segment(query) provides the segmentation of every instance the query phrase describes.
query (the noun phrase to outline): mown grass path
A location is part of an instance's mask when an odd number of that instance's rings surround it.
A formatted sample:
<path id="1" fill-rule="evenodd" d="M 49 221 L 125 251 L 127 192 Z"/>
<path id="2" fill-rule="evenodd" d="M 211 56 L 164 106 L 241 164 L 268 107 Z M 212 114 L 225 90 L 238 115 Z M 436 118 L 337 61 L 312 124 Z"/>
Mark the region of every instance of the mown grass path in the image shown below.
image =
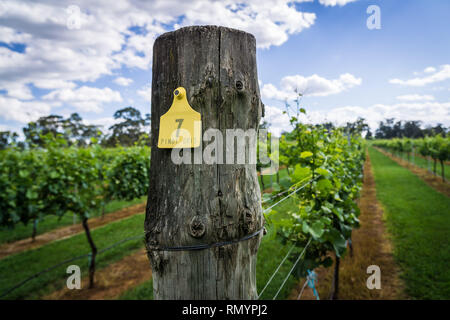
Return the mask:
<path id="1" fill-rule="evenodd" d="M 80 224 L 80 220 L 79 216 L 75 216 L 75 219 L 73 213 L 67 213 L 63 216 L 59 217 L 51 215 L 45 216 L 42 220 L 38 222 L 37 231 L 37 236 L 45 233 L 65 226 L 69 226 L 74 224 Z M 9 243 L 21 240 L 31 240 L 31 237 L 33 229 L 33 223 L 31 222 L 26 225 L 22 224 L 17 224 L 14 228 L 0 227 L 0 244 Z M 146 197 L 141 197 L 131 201 L 119 200 L 113 200 L 106 204 L 104 211 L 105 216 L 110 213 L 114 213 L 125 208 L 138 204 L 144 203 L 146 201 Z M 99 211 L 92 214 L 89 221 L 96 217 L 100 217 L 102 213 Z"/>
<path id="2" fill-rule="evenodd" d="M 129 241 L 118 246 L 111 250 L 97 256 L 98 270 L 96 277 L 97 288 L 91 291 L 83 290 L 72 294 L 64 290 L 64 283 L 68 276 L 65 271 L 68 265 L 77 263 L 81 268 L 84 286 L 86 286 L 87 268 L 87 258 L 69 263 L 30 281 L 4 298 L 9 299 L 37 299 L 41 298 L 52 299 L 98 299 L 119 297 L 125 299 L 152 299 L 152 281 L 147 279 L 151 273 L 149 263 L 146 256 L 138 249 L 144 247 L 141 239 Z M 19 253 L 0 260 L 0 293 L 29 276 L 38 272 L 65 259 L 89 252 L 89 247 L 83 232 L 72 237 L 50 243 L 39 248 Z M 282 244 L 274 234 L 275 230 L 269 228 L 268 233 L 263 239 L 258 253 L 257 272 L 258 289 L 261 290 L 288 250 L 288 246 Z M 102 249 L 125 238 L 142 233 L 143 213 L 117 221 L 95 229 L 92 233 L 98 247 Z M 292 262 L 288 260 L 282 267 L 279 273 L 264 293 L 262 299 L 271 299 L 292 266 Z M 296 281 L 292 275 L 279 295 L 279 299 L 286 298 Z M 290 199 L 280 205 L 279 209 L 282 213 L 294 205 L 294 201 Z M 145 274 L 137 273 L 133 269 L 143 270 Z M 111 281 L 119 281 L 111 285 Z M 294 250 L 293 255 L 299 252 Z"/>
<path id="3" fill-rule="evenodd" d="M 28 250 L 40 247 L 51 242 L 67 238 L 75 235 L 84 232 L 83 226 L 79 223 L 68 226 L 55 229 L 42 234 L 36 237 L 34 241 L 30 239 L 24 239 L 14 242 L 0 245 L 0 259 L 4 258 L 10 255 L 19 253 Z M 108 214 L 103 217 L 97 217 L 89 219 L 88 223 L 91 230 L 128 217 L 145 211 L 145 203 L 140 203 Z"/>
<path id="4" fill-rule="evenodd" d="M 450 198 L 436 191 L 425 183 L 410 171 L 373 148 L 369 148 L 369 152 L 372 163 L 377 192 L 377 198 L 383 206 L 389 232 L 393 235 L 394 255 L 402 270 L 402 277 L 405 281 L 406 291 L 410 297 L 420 299 L 450 299 L 450 274 L 449 270 L 450 256 Z"/>
<path id="5" fill-rule="evenodd" d="M 71 290 L 66 287 L 60 290 L 53 292 L 49 295 L 44 297 L 44 299 L 57 300 L 97 300 L 114 299 L 122 293 L 137 287 L 142 283 L 147 281 L 151 281 L 152 274 L 149 261 L 145 249 L 142 248 L 116 262 L 115 262 L 96 272 L 96 280 L 94 288 L 89 288 L 89 278 L 86 272 L 81 284 L 81 290 Z"/>
<path id="6" fill-rule="evenodd" d="M 50 243 L 39 248 L 22 252 L 0 260 L 0 294 L 26 278 L 69 258 L 76 257 L 90 252 L 89 245 L 83 232 L 72 237 Z M 80 265 L 82 276 L 87 275 L 88 259 L 84 258 L 63 265 L 34 279 L 7 295 L 2 299 L 34 299 L 39 298 L 63 287 L 68 276 L 65 269 L 70 265 Z M 129 237 L 143 235 L 144 214 L 140 213 L 92 230 L 92 235 L 99 251 Z M 125 242 L 103 253 L 97 255 L 97 271 L 143 247 L 143 239 L 139 238 Z"/>
<path id="7" fill-rule="evenodd" d="M 257 255 L 256 275 L 257 289 L 259 294 L 284 257 L 290 249 L 290 245 L 281 242 L 280 238 L 276 234 L 276 230 L 267 225 L 268 230 L 267 234 L 263 237 Z M 294 249 L 291 254 L 291 259 L 286 260 L 262 295 L 260 299 L 272 299 L 278 290 L 293 265 L 293 261 L 299 254 L 302 249 Z M 151 278 L 132 288 L 127 290 L 117 297 L 118 299 L 131 300 L 146 300 L 153 299 L 153 286 Z M 293 275 L 290 275 L 286 283 L 276 299 L 280 300 L 286 299 L 297 281 Z M 294 210 L 297 202 L 291 198 L 281 204 L 277 207 L 277 211 L 282 214 L 288 210 Z"/>
<path id="8" fill-rule="evenodd" d="M 360 227 L 353 230 L 352 235 L 353 250 L 351 255 L 349 246 L 347 252 L 341 259 L 339 273 L 339 292 L 338 299 L 347 300 L 372 300 L 379 299 L 388 300 L 409 298 L 404 294 L 404 286 L 399 276 L 399 269 L 394 260 L 391 242 L 387 233 L 383 219 L 383 211 L 379 202 L 376 197 L 376 191 L 370 157 L 366 156 L 362 191 L 358 203 L 360 210 Z M 321 299 L 328 299 L 332 291 L 332 285 L 334 270 L 334 265 L 328 268 L 320 267 L 316 269 L 318 280 L 316 286 Z M 382 269 L 381 290 L 371 290 L 367 288 L 366 283 L 368 276 L 366 268 L 371 265 L 377 265 Z M 298 299 L 306 278 L 303 278 L 291 294 L 289 298 L 293 300 Z M 301 300 L 315 300 L 313 290 L 306 287 L 301 296 Z M 334 255 L 330 255 L 334 260 Z"/>

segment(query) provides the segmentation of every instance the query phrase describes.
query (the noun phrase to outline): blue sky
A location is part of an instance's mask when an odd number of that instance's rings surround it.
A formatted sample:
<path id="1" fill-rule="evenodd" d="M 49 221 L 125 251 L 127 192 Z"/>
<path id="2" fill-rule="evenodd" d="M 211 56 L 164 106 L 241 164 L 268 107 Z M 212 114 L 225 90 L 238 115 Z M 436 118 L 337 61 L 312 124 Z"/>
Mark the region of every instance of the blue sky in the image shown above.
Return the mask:
<path id="1" fill-rule="evenodd" d="M 130 105 L 137 108 L 144 114 L 150 112 L 151 62 L 153 40 L 160 34 L 186 25 L 219 24 L 248 31 L 256 35 L 258 68 L 262 98 L 267 107 L 267 118 L 276 134 L 288 126 L 288 118 L 282 114 L 285 99 L 291 99 L 295 88 L 304 93 L 302 102 L 309 114 L 304 120 L 313 122 L 332 121 L 338 124 L 353 120 L 360 116 L 365 117 L 373 128 L 385 117 L 394 117 L 400 120 L 421 120 L 426 124 L 450 124 L 450 27 L 448 21 L 450 2 L 442 0 L 378 1 L 321 0 L 292 2 L 287 0 L 249 1 L 217 1 L 195 0 L 191 2 L 154 0 L 145 2 L 134 0 L 120 2 L 100 1 L 47 1 L 41 3 L 22 1 L 0 1 L 0 130 L 20 131 L 27 122 L 52 113 L 66 116 L 77 111 L 87 122 L 107 126 L 114 124 L 112 117 L 115 110 Z M 381 15 L 381 29 L 369 30 L 365 23 L 370 15 L 366 12 L 369 5 L 378 5 Z"/>

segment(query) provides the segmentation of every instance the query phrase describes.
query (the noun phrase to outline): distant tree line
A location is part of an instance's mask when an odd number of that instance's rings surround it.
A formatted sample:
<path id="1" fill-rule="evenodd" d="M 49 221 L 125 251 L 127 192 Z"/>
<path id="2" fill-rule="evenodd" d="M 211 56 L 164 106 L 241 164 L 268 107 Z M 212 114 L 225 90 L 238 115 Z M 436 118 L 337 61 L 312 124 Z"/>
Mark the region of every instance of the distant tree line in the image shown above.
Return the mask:
<path id="1" fill-rule="evenodd" d="M 422 128 L 422 121 L 397 121 L 396 122 L 394 118 L 390 118 L 383 121 L 380 121 L 379 126 L 375 132 L 375 139 L 385 139 L 400 138 L 404 137 L 409 138 L 422 138 L 428 136 L 443 135 L 441 136 L 445 137 L 449 129 L 441 124 L 438 124 L 434 126 L 429 126 Z"/>
<path id="2" fill-rule="evenodd" d="M 74 145 L 82 147 L 97 143 L 105 147 L 126 146 L 131 146 L 137 144 L 146 145 L 150 144 L 149 130 L 150 122 L 150 114 L 145 114 L 144 118 L 140 111 L 130 106 L 116 111 L 113 116 L 117 123 L 108 128 L 110 132 L 106 133 L 102 132 L 101 126 L 85 124 L 79 113 L 73 113 L 66 119 L 59 115 L 52 115 L 41 117 L 36 121 L 30 122 L 22 129 L 25 139 L 24 141 L 18 141 L 19 135 L 14 132 L 6 131 L 0 132 L 0 149 L 4 149 L 12 145 L 16 145 L 21 148 L 26 148 L 41 147 L 45 145 L 44 136 L 50 133 L 54 136 L 58 136 L 62 137 L 67 141 L 69 145 Z"/>
<path id="3" fill-rule="evenodd" d="M 364 136 L 366 140 L 375 138 L 377 139 L 408 138 L 415 138 L 432 137 L 438 135 L 446 137 L 450 129 L 438 123 L 436 126 L 429 126 L 423 127 L 422 121 L 395 121 L 395 118 L 389 118 L 379 122 L 379 125 L 374 134 L 372 132 L 368 124 L 364 118 L 359 117 L 355 122 L 348 122 L 343 127 L 345 132 L 351 135 L 355 134 Z M 338 128 L 331 122 L 326 122 L 326 123 L 314 125 L 317 127 L 321 127 L 330 131 Z M 289 136 L 289 132 L 283 130 L 282 134 Z"/>
<path id="4" fill-rule="evenodd" d="M 66 139 L 69 145 L 87 146 L 93 143 L 98 143 L 104 147 L 129 146 L 137 144 L 150 145 L 150 114 L 141 115 L 141 111 L 129 106 L 116 111 L 113 116 L 118 122 L 110 127 L 108 133 L 104 133 L 98 125 L 86 125 L 78 113 L 73 113 L 66 119 L 58 115 L 52 115 L 41 117 L 36 122 L 30 122 L 22 129 L 25 137 L 25 141 L 18 141 L 19 135 L 14 132 L 6 131 L 0 132 L 0 150 L 12 145 L 16 145 L 21 148 L 34 147 L 42 147 L 45 143 L 42 137 L 49 133 L 61 136 Z M 365 119 L 359 118 L 354 122 L 348 122 L 345 126 L 345 131 L 351 135 L 355 134 L 361 134 L 367 139 L 414 138 L 440 135 L 445 137 L 450 129 L 440 124 L 422 128 L 422 121 L 396 121 L 393 117 L 380 122 L 378 127 L 373 135 Z M 333 123 L 328 122 L 317 126 L 332 130 L 336 128 Z M 270 127 L 270 123 L 264 122 L 259 128 Z"/>

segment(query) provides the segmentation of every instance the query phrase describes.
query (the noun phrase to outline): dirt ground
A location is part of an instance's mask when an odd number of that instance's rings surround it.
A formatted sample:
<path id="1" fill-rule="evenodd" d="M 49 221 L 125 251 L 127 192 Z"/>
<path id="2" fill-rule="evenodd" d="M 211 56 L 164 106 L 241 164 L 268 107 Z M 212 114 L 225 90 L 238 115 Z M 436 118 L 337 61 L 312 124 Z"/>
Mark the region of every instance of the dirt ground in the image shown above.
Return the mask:
<path id="1" fill-rule="evenodd" d="M 50 231 L 40 235 L 36 236 L 35 241 L 33 241 L 29 238 L 10 243 L 0 245 L 0 259 L 12 254 L 39 247 L 50 242 L 63 239 L 74 235 L 84 231 L 81 224 L 75 224 Z M 104 217 L 100 217 L 89 219 L 88 223 L 91 230 L 117 220 L 123 219 L 132 215 L 146 211 L 145 210 L 145 203 L 142 203 L 119 210 L 115 212 L 104 215 Z"/>
<path id="2" fill-rule="evenodd" d="M 368 155 L 364 168 L 364 178 L 361 196 L 358 204 L 361 211 L 359 218 L 361 227 L 353 231 L 352 239 L 353 245 L 353 257 L 348 253 L 340 261 L 339 286 L 339 292 L 338 299 L 352 300 L 393 299 L 408 299 L 404 292 L 404 286 L 399 276 L 400 272 L 393 259 L 391 242 L 384 226 L 383 210 L 376 198 L 375 182 L 371 168 L 370 159 Z M 334 265 L 329 268 L 319 268 L 315 270 L 318 276 L 317 288 L 321 299 L 329 299 L 334 269 Z M 381 289 L 369 290 L 366 285 L 367 278 L 371 275 L 366 272 L 368 265 L 378 265 L 381 270 Z M 303 278 L 288 299 L 297 299 L 305 280 Z M 311 289 L 306 287 L 300 300 L 311 300 L 315 298 Z"/>
<path id="3" fill-rule="evenodd" d="M 149 262 L 144 248 L 96 272 L 95 277 L 95 288 L 88 289 L 88 276 L 87 272 L 83 278 L 80 290 L 70 290 L 66 288 L 53 293 L 43 298 L 47 300 L 100 300 L 113 299 L 118 297 L 127 290 L 136 286 L 145 281 L 150 280 L 152 275 Z"/>
<path id="4" fill-rule="evenodd" d="M 399 271 L 393 259 L 391 244 L 384 227 L 382 208 L 376 199 L 376 193 L 375 184 L 370 164 L 370 160 L 367 156 L 364 172 L 365 172 L 363 187 L 359 204 L 361 211 L 360 219 L 361 227 L 353 232 L 353 256 L 347 255 L 341 260 L 339 292 L 339 299 L 406 299 L 407 297 L 403 292 L 403 284 L 399 277 Z M 91 300 L 116 298 L 129 289 L 151 278 L 151 273 L 148 260 L 144 248 L 135 253 L 101 270 L 96 273 L 96 288 L 87 290 L 88 280 L 86 275 L 83 281 L 81 290 L 72 290 L 64 289 L 51 294 L 44 299 L 84 299 Z M 328 299 L 330 293 L 333 273 L 333 268 L 317 268 L 318 278 L 317 286 L 321 299 Z M 381 269 L 381 290 L 369 290 L 366 286 L 366 282 L 369 275 L 365 271 L 369 265 L 378 265 Z M 304 282 L 304 278 L 293 291 L 289 298 L 296 299 Z M 306 288 L 301 299 L 315 299 L 311 289 Z"/>
<path id="5" fill-rule="evenodd" d="M 393 259 L 391 242 L 386 232 L 383 219 L 383 211 L 376 198 L 376 192 L 374 179 L 368 154 L 364 169 L 364 178 L 363 187 L 359 204 L 361 211 L 360 219 L 361 227 L 353 232 L 353 256 L 347 255 L 341 259 L 339 289 L 339 299 L 405 299 L 409 298 L 404 294 L 404 286 L 399 276 L 399 270 Z M 127 290 L 151 278 L 150 266 L 144 248 L 98 271 L 95 279 L 96 287 L 88 290 L 88 279 L 87 275 L 83 278 L 81 290 L 70 290 L 66 288 L 48 295 L 43 299 L 76 299 L 91 300 L 114 299 Z M 315 270 L 318 275 L 317 287 L 321 299 L 328 299 L 330 293 L 334 267 L 327 268 L 319 268 Z M 100 218 L 92 219 L 89 224 L 94 228 L 145 210 L 143 203 L 105 216 L 103 220 Z M 381 269 L 381 290 L 369 290 L 366 286 L 366 282 L 369 275 L 365 271 L 369 265 L 378 265 Z M 82 231 L 81 225 L 77 225 L 49 232 L 48 234 L 55 233 L 52 238 L 46 234 L 37 237 L 37 244 L 39 237 L 47 235 L 46 242 L 41 241 L 37 246 L 63 237 L 67 237 Z M 290 295 L 289 299 L 296 299 L 304 283 L 303 278 Z M 301 298 L 303 300 L 310 300 L 315 299 L 311 290 L 307 286 Z M 3 253 L 3 248 L 0 249 L 0 258 Z M 27 240 L 32 247 L 33 243 Z M 65 229 L 69 230 L 60 232 Z"/>
<path id="6" fill-rule="evenodd" d="M 402 159 L 391 155 L 383 150 L 376 148 L 379 151 L 400 165 L 408 169 L 433 188 L 438 191 L 449 197 L 450 197 L 450 183 L 442 180 L 442 178 L 431 173 L 426 169 L 421 168 L 410 163 Z"/>

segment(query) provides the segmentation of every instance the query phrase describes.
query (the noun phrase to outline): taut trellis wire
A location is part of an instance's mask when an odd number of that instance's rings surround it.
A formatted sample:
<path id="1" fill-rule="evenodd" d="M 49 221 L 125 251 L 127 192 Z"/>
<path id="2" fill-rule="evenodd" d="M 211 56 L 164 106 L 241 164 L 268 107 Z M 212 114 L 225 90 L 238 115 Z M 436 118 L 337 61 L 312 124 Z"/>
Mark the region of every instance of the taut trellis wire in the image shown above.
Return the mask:
<path id="1" fill-rule="evenodd" d="M 66 264 L 75 261 L 85 258 L 90 258 L 91 253 L 87 253 L 76 257 L 67 259 L 59 263 L 45 269 L 27 278 L 15 285 L 3 292 L 0 296 L 1 299 L 6 296 L 15 290 L 21 287 L 31 280 Z M 132 240 L 136 240 L 145 236 L 143 235 L 128 237 L 117 242 L 112 245 L 101 250 L 97 253 L 99 254 L 103 253 L 119 245 Z"/>
<path id="2" fill-rule="evenodd" d="M 288 251 L 267 282 L 260 293 L 259 292 L 258 299 L 259 299 L 280 269 L 289 255 L 290 255 L 295 246 L 294 243 Z M 306 183 L 296 189 L 280 200 L 263 211 L 265 213 L 271 210 L 271 209 L 287 199 L 317 179 L 317 177 L 311 179 Z M 290 275 L 304 254 L 311 241 L 311 237 L 307 244 L 304 248 L 288 274 L 281 285 L 273 299 L 276 299 L 280 291 L 281 291 Z"/>
<path id="3" fill-rule="evenodd" d="M 3 292 L 0 296 L 1 299 L 6 296 L 15 290 L 21 287 L 33 279 L 64 265 L 71 262 L 79 260 L 85 258 L 90 258 L 91 253 L 87 253 L 79 256 L 67 259 L 56 264 L 30 276 L 22 281 Z M 302 189 L 316 179 L 310 179 L 307 183 L 296 189 L 269 207 L 263 210 L 263 213 L 267 213 L 273 208 L 281 203 Z M 98 254 L 101 254 L 111 249 L 124 243 L 132 240 L 136 240 L 140 238 L 144 238 L 144 235 L 134 236 L 128 237 L 117 242 L 106 248 L 99 250 Z M 295 245 L 293 245 L 286 256 L 283 259 L 271 277 L 258 297 L 259 298 L 277 273 L 288 256 L 292 251 Z M 248 239 L 260 233 L 262 229 L 256 232 L 237 241 L 230 241 L 221 243 L 220 246 L 225 245 L 230 245 L 235 243 L 239 241 L 243 241 Z M 207 245 L 200 248 L 195 248 L 196 250 L 200 249 L 205 249 L 214 247 L 216 246 Z M 287 193 L 290 189 L 276 195 L 269 200 L 272 200 L 280 195 Z M 182 250 L 185 248 L 181 248 L 178 250 Z M 287 275 L 289 276 L 292 271 Z"/>

